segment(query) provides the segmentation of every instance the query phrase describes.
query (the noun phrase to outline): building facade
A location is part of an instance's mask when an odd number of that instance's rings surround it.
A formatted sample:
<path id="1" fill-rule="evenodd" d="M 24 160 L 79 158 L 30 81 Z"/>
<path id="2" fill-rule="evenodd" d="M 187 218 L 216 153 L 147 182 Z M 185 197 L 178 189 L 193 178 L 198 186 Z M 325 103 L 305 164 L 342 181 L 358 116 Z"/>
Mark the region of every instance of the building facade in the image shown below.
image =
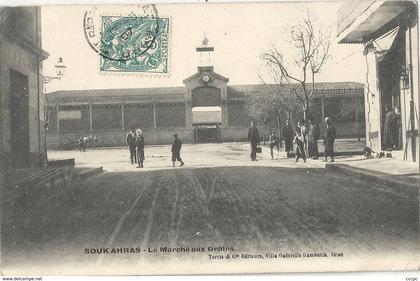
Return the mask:
<path id="1" fill-rule="evenodd" d="M 3 167 L 13 167 L 17 168 L 42 165 L 44 161 L 43 124 L 43 105 L 42 66 L 41 62 L 49 56 L 41 47 L 41 23 L 39 7 L 22 7 L 10 8 L 2 7 L 0 11 L 0 150 L 0 159 Z"/>
<path id="2" fill-rule="evenodd" d="M 48 94 L 48 109 L 49 115 L 48 138 L 48 145 L 52 148 L 72 148 L 77 147 L 77 140 L 83 136 L 93 136 L 98 137 L 100 145 L 109 146 L 116 146 L 125 145 L 125 138 L 127 131 L 131 128 L 141 128 L 144 132 L 146 144 L 169 144 L 172 138 L 172 134 L 176 132 L 185 143 L 242 141 L 247 140 L 247 129 L 252 118 L 248 110 L 248 104 L 251 96 L 264 91 L 264 85 L 229 85 L 229 79 L 215 72 L 213 67 L 201 66 L 196 73 L 183 81 L 184 87 L 128 89 L 85 90 L 75 91 L 59 91 Z M 315 87 L 316 91 L 312 106 L 315 117 L 319 123 L 326 116 L 330 116 L 337 120 L 336 125 L 340 137 L 356 137 L 358 128 L 354 115 L 341 116 L 340 103 L 344 107 L 356 99 L 363 105 L 363 84 L 349 82 L 347 83 L 317 83 Z M 293 114 L 292 124 L 298 121 L 304 116 L 297 105 Z M 262 124 L 262 130 L 269 132 L 268 124 Z M 362 125 L 365 120 L 359 120 Z"/>
<path id="3" fill-rule="evenodd" d="M 401 159 L 412 161 L 418 161 L 419 155 L 419 145 L 418 126 L 419 122 L 418 107 L 419 103 L 418 64 L 418 9 L 416 1 L 396 1 L 359 0 L 346 2 L 338 11 L 338 42 L 344 44 L 364 44 L 364 49 L 366 81 L 365 100 L 366 139 L 367 145 L 377 152 L 383 150 L 392 149 L 392 156 Z M 387 114 L 393 109 L 400 112 L 398 130 L 394 138 L 391 148 L 389 142 Z"/>

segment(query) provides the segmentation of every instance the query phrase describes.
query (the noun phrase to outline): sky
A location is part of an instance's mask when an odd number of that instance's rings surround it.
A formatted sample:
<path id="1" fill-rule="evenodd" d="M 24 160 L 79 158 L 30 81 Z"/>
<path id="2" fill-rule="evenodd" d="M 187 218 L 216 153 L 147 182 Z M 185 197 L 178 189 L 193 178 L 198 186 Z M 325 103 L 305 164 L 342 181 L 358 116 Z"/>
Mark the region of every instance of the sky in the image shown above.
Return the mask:
<path id="1" fill-rule="evenodd" d="M 43 75 L 51 76 L 55 75 L 54 66 L 61 55 L 67 68 L 65 75 L 61 81 L 54 80 L 46 85 L 47 92 L 60 90 L 101 89 L 160 87 L 183 86 L 182 80 L 196 73 L 199 57 L 194 48 L 200 46 L 205 32 L 211 46 L 215 47 L 215 51 L 212 55 L 212 62 L 217 73 L 229 78 L 229 85 L 262 83 L 260 77 L 269 83 L 271 75 L 261 57 L 262 53 L 274 45 L 283 52 L 286 57 L 290 59 L 293 53 L 285 40 L 286 36 L 285 30 L 297 23 L 308 12 L 317 22 L 330 29 L 332 43 L 329 60 L 316 79 L 317 82 L 352 81 L 359 82 L 364 81 L 362 45 L 336 44 L 336 20 L 337 10 L 342 3 L 338 2 L 314 2 L 308 3 L 284 2 L 276 3 L 240 3 L 160 4 L 156 6 L 159 17 L 170 17 L 169 52 L 169 74 L 164 76 L 138 74 L 132 75 L 116 75 L 104 74 L 99 71 L 99 56 L 88 44 L 83 33 L 83 16 L 86 10 L 92 10 L 93 6 L 45 6 L 41 7 L 42 19 L 42 46 L 50 55 L 43 65 Z M 141 14 L 142 8 L 138 5 L 134 6 L 103 6 L 97 7 L 102 14 L 115 15 Z"/>

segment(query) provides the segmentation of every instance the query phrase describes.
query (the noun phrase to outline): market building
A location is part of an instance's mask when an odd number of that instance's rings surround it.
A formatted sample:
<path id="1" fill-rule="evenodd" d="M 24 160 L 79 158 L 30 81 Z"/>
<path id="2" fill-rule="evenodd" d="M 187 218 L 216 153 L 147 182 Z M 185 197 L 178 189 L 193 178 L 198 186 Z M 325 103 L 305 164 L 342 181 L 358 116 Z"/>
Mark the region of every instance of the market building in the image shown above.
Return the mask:
<path id="1" fill-rule="evenodd" d="M 342 44 L 364 44 L 364 49 L 366 81 L 365 98 L 366 144 L 374 151 L 392 150 L 392 157 L 413 161 L 418 161 L 419 153 L 419 145 L 418 126 L 419 122 L 418 107 L 419 103 L 418 64 L 418 9 L 416 1 L 390 1 L 364 0 L 362 1 L 348 1 L 338 10 L 338 42 Z M 392 110 L 400 113 L 394 136 L 389 136 L 390 129 L 387 115 Z"/>
<path id="2" fill-rule="evenodd" d="M 2 7 L 0 11 L 0 157 L 2 166 L 18 168 L 33 166 L 39 166 L 44 164 L 43 109 L 42 63 L 49 55 L 41 48 L 41 30 L 40 7 Z"/>
<path id="3" fill-rule="evenodd" d="M 264 85 L 228 85 L 228 78 L 215 73 L 212 67 L 199 67 L 198 72 L 184 80 L 185 87 L 90 90 L 59 91 L 48 94 L 49 116 L 48 143 L 50 147 L 71 148 L 77 146 L 78 138 L 91 135 L 98 137 L 101 145 L 110 146 L 125 145 L 125 135 L 130 128 L 141 128 L 144 132 L 146 144 L 167 144 L 171 142 L 172 134 L 176 132 L 183 141 L 189 143 L 243 141 L 247 139 L 247 129 L 252 118 L 248 113 L 247 106 L 251 96 L 264 91 Z M 317 121 L 321 123 L 325 116 L 331 116 L 335 122 L 338 136 L 357 138 L 357 125 L 354 113 L 347 116 L 341 116 L 342 108 L 356 101 L 363 105 L 363 84 L 351 82 L 338 82 L 336 83 L 319 83 L 315 85 L 316 92 L 311 108 Z M 293 124 L 300 120 L 303 115 L 298 104 L 291 119 Z M 360 119 L 360 130 L 359 135 L 364 138 L 364 120 Z"/>
<path id="4" fill-rule="evenodd" d="M 214 48 L 208 45 L 208 40 L 205 36 L 202 46 L 195 48 L 200 57 L 197 72 L 183 80 L 184 87 L 149 88 L 60 91 L 47 94 L 48 111 L 48 146 L 55 148 L 75 148 L 80 137 L 91 136 L 99 142 L 95 145 L 114 146 L 126 145 L 125 134 L 132 128 L 141 128 L 144 132 L 146 144 L 169 144 L 175 132 L 185 142 L 189 143 L 243 141 L 247 139 L 247 130 L 251 120 L 256 118 L 250 114 L 249 104 L 253 96 L 265 93 L 267 85 L 229 85 L 229 78 L 215 72 L 211 60 Z M 348 109 L 350 104 L 363 104 L 363 85 L 355 82 L 337 82 L 335 83 L 316 83 L 314 96 L 311 107 L 313 117 L 320 123 L 327 116 L 332 117 L 336 122 L 339 137 L 361 137 L 359 125 L 365 121 L 357 119 L 356 107 L 353 111 L 340 110 L 344 108 Z M 292 113 L 292 123 L 302 120 L 303 114 L 298 103 Z M 270 130 L 267 123 L 258 122 L 261 129 L 261 135 L 267 138 Z M 270 87 L 279 87 L 286 93 L 292 94 L 290 85 L 270 85 Z M 343 115 L 343 111 L 349 113 Z"/>

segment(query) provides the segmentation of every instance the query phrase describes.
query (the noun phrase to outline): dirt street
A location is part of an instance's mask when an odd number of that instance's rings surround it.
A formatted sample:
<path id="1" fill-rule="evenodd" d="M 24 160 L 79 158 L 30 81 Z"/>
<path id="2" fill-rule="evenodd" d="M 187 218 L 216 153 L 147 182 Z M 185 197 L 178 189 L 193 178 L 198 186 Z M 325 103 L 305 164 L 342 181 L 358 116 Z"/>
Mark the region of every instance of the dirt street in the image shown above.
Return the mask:
<path id="1" fill-rule="evenodd" d="M 13 250 L 5 247 L 7 255 L 1 259 L 6 266 L 14 267 L 19 262 L 29 261 L 33 262 L 88 263 L 111 265 L 116 262 L 130 263 L 139 259 L 139 255 L 94 255 L 83 253 L 92 249 L 120 247 L 151 249 L 163 247 L 232 247 L 237 251 L 300 253 L 314 252 L 343 253 L 348 257 L 389 253 L 402 254 L 416 249 L 418 240 L 418 203 L 416 198 L 404 198 L 395 195 L 384 187 L 373 185 L 355 178 L 331 173 L 322 168 L 318 161 L 308 161 L 307 165 L 279 157 L 271 161 L 266 151 L 257 162 L 248 161 L 248 146 L 244 144 L 186 145 L 183 150 L 184 167 L 171 167 L 167 145 L 146 149 L 145 169 L 138 169 L 128 161 L 128 149 L 112 149 L 92 150 L 84 153 L 75 151 L 56 152 L 49 155 L 65 158 L 73 154 L 79 167 L 104 166 L 106 172 L 76 186 L 71 186 L 73 198 L 68 198 L 65 202 L 26 212 L 30 226 L 32 216 L 41 215 L 44 219 L 37 231 L 14 236 L 8 221 L 2 245 L 14 245 Z M 170 254 L 161 254 L 160 259 L 171 258 Z M 13 220 L 13 214 L 9 214 L 9 219 Z M 146 255 L 152 260 L 154 255 Z"/>

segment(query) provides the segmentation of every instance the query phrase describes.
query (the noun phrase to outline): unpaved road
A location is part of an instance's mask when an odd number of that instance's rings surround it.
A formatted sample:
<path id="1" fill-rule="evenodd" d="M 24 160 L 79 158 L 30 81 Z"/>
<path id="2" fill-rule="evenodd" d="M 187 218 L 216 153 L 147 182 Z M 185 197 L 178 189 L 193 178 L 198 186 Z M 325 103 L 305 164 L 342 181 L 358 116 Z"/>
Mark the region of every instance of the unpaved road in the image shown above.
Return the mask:
<path id="1" fill-rule="evenodd" d="M 418 244 L 418 203 L 416 198 L 404 198 L 394 195 L 381 187 L 350 177 L 331 173 L 310 162 L 306 167 L 303 163 L 295 164 L 289 160 L 248 162 L 241 166 L 238 159 L 225 166 L 211 165 L 204 167 L 190 161 L 182 168 L 147 169 L 143 170 L 134 168 L 128 163 L 113 165 L 109 158 L 108 171 L 77 186 L 70 187 L 74 198 L 51 199 L 51 205 L 24 211 L 31 233 L 24 233 L 18 224 L 12 229 L 13 217 L 23 213 L 9 213 L 7 222 L 3 228 L 3 265 L 11 267 L 23 262 L 48 262 L 111 264 L 116 261 L 130 262 L 139 258 L 139 255 L 94 255 L 84 254 L 85 248 L 139 247 L 143 249 L 165 247 L 195 247 L 220 246 L 233 247 L 237 251 L 264 251 L 273 250 L 285 252 L 336 252 L 352 256 L 415 251 Z M 215 156 L 215 151 L 200 151 L 204 163 Z M 226 155 L 233 154 L 244 147 L 233 147 Z M 198 159 L 187 153 L 185 159 Z M 15 222 L 24 222 L 16 217 Z"/>

